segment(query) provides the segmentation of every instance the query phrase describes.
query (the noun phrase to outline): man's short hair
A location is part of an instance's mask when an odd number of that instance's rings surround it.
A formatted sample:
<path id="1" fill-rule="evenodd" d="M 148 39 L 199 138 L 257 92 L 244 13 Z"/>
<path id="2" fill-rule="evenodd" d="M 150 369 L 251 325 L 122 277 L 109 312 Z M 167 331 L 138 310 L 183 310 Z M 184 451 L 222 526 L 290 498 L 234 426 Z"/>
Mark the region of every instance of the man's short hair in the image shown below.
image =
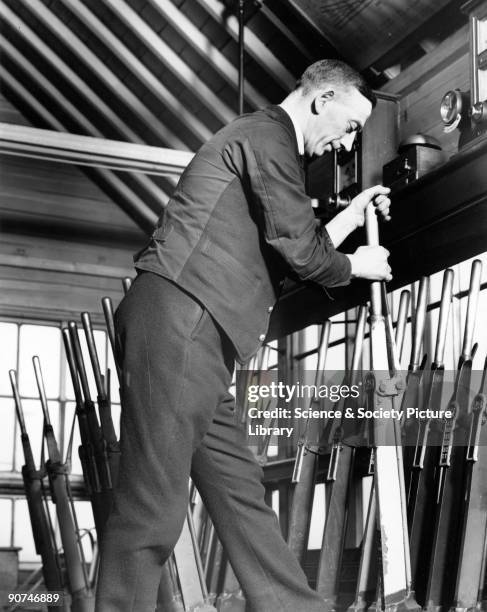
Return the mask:
<path id="1" fill-rule="evenodd" d="M 361 74 L 343 61 L 332 59 L 325 59 L 316 62 L 309 66 L 298 80 L 295 89 L 302 88 L 304 96 L 312 91 L 320 88 L 321 84 L 334 84 L 344 87 L 354 87 L 366 98 L 371 102 L 373 107 L 375 107 L 377 100 L 376 96 Z"/>

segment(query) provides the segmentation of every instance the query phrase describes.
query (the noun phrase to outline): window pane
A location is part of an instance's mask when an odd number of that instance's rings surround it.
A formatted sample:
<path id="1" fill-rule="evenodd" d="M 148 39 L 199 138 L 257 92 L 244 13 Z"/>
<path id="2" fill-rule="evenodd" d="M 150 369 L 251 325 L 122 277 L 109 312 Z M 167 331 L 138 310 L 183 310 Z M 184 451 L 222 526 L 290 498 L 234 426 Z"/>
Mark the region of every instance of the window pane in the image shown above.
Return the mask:
<path id="1" fill-rule="evenodd" d="M 19 500 L 14 501 L 14 546 L 22 547 L 19 553 L 19 562 L 25 562 L 40 561 L 40 557 L 36 554 L 31 523 L 26 500 Z"/>
<path id="2" fill-rule="evenodd" d="M 46 499 L 46 503 L 45 505 L 48 511 L 47 517 L 50 522 L 51 527 L 54 533 L 54 542 L 57 551 L 62 551 L 62 545 L 60 537 L 59 530 L 57 523 L 56 505 L 52 501 L 49 494 Z"/>
<path id="3" fill-rule="evenodd" d="M 444 272 L 441 271 L 434 274 L 429 277 L 429 303 L 433 303 L 441 300 L 441 291 L 442 289 Z"/>
<path id="4" fill-rule="evenodd" d="M 317 349 L 320 339 L 320 335 L 322 326 L 318 325 L 313 325 L 308 327 L 304 331 L 304 346 L 306 351 Z M 308 356 L 303 360 L 303 368 L 306 370 L 315 371 L 317 366 L 318 360 L 318 352 Z"/>
<path id="5" fill-rule="evenodd" d="M 12 511 L 12 507 L 13 503 L 11 499 L 0 499 L 0 546 L 5 547 L 11 546 L 11 533 Z"/>
<path id="6" fill-rule="evenodd" d="M 86 337 L 82 326 L 78 324 L 78 335 L 80 342 L 83 358 L 84 366 L 86 373 L 90 391 L 91 397 L 94 401 L 97 396 L 97 391 L 94 378 L 92 366 L 87 346 Z M 98 330 L 94 330 L 95 345 L 96 347 L 101 373 L 104 374 L 106 366 L 106 347 L 105 332 Z M 70 372 L 68 367 L 66 367 L 66 397 L 71 400 L 75 400 Z M 63 351 L 63 359 L 65 359 L 64 349 Z"/>
<path id="7" fill-rule="evenodd" d="M 478 348 L 473 361 L 473 365 L 474 369 L 483 370 L 484 362 L 487 352 L 487 335 L 484 326 L 485 316 L 487 312 L 487 290 L 480 291 L 476 321 L 476 331 L 474 335 L 474 342 L 478 342 Z"/>
<path id="8" fill-rule="evenodd" d="M 80 535 L 86 562 L 90 562 L 93 557 L 93 544 L 96 539 L 96 535 L 91 504 L 89 501 L 76 501 L 74 505 L 78 524 L 80 531 Z"/>
<path id="9" fill-rule="evenodd" d="M 76 418 L 74 424 L 73 441 L 72 445 L 71 464 L 71 473 L 81 475 L 82 471 L 81 463 L 79 457 L 79 447 L 81 443 L 80 438 L 78 422 Z M 75 417 L 75 402 L 70 402 L 66 404 L 65 413 L 65 429 L 66 453 L 70 438 L 73 425 L 73 420 Z"/>
<path id="10" fill-rule="evenodd" d="M 428 362 L 433 362 L 436 345 L 437 334 L 438 328 L 439 312 L 439 308 L 436 308 L 428 313 L 430 325 L 430 334 L 431 338 L 430 341 L 431 345 L 431 349 L 428 355 Z"/>
<path id="11" fill-rule="evenodd" d="M 102 373 L 104 373 L 106 368 L 106 351 L 107 347 L 106 338 L 106 333 L 101 330 L 94 330 L 95 343 L 98 355 L 98 359 Z"/>
<path id="12" fill-rule="evenodd" d="M 325 488 L 324 484 L 317 484 L 315 487 L 311 517 L 310 528 L 308 542 L 308 549 L 311 550 L 320 549 L 322 545 L 323 532 L 324 526 L 326 509 L 325 506 Z"/>
<path id="13" fill-rule="evenodd" d="M 43 439 L 43 415 L 41 406 L 39 400 L 24 400 L 22 403 L 26 428 L 30 441 L 36 467 L 38 468 L 40 464 L 41 452 L 41 446 Z M 59 446 L 61 442 L 59 435 L 59 402 L 49 401 L 48 404 L 51 422 L 55 433 L 56 441 Z M 17 444 L 15 469 L 19 472 L 24 463 L 24 458 L 21 444 Z M 47 460 L 47 450 L 45 459 Z"/>
<path id="14" fill-rule="evenodd" d="M 116 403 L 120 403 L 119 382 L 116 368 L 112 352 L 110 347 L 108 354 L 108 367 L 110 371 L 110 385 L 111 401 Z"/>
<path id="15" fill-rule="evenodd" d="M 279 491 L 280 490 L 276 489 L 272 491 L 271 506 L 275 513 L 278 518 L 279 516 Z"/>
<path id="16" fill-rule="evenodd" d="M 32 397 L 39 397 L 31 358 L 35 355 L 39 356 L 47 397 L 55 398 L 59 396 L 60 370 L 60 332 L 59 328 L 47 326 L 21 325 L 20 332 L 19 379 L 20 395 Z"/>
<path id="17" fill-rule="evenodd" d="M 410 362 L 412 346 L 412 326 L 411 322 L 408 322 L 405 328 L 403 346 L 401 356 L 401 360 L 403 367 L 407 367 Z"/>
<path id="18" fill-rule="evenodd" d="M 0 470 L 5 471 L 10 471 L 13 467 L 14 445 L 15 434 L 20 435 L 19 431 L 15 432 L 15 409 L 13 400 L 6 398 L 0 398 L 0 421 L 2 425 L 0 429 Z M 16 443 L 21 446 L 20 440 Z"/>
<path id="19" fill-rule="evenodd" d="M 364 373 L 370 370 L 371 365 L 370 364 L 370 338 L 366 337 L 364 340 L 362 351 L 362 369 Z M 367 332 L 367 327 L 366 329 L 366 334 Z"/>
<path id="20" fill-rule="evenodd" d="M 8 372 L 11 369 L 17 369 L 17 332 L 18 326 L 15 324 L 0 322 L 0 340 L 2 348 L 0 352 L 0 394 L 11 395 L 12 393 Z"/>
<path id="21" fill-rule="evenodd" d="M 343 373 L 345 366 L 345 348 L 343 343 L 328 348 L 326 363 L 326 369 L 327 373 L 331 373 L 339 371 Z M 324 382 L 327 384 L 331 384 L 331 381 L 327 380 Z M 325 377 L 326 380 L 326 374 Z"/>
<path id="22" fill-rule="evenodd" d="M 331 326 L 330 331 L 329 343 L 332 343 L 338 340 L 343 340 L 345 336 L 345 325 L 343 321 L 343 314 L 338 322 L 333 322 Z M 329 320 L 334 321 L 337 317 L 333 317 Z"/>
<path id="23" fill-rule="evenodd" d="M 93 557 L 93 543 L 96 538 L 93 515 L 90 501 L 75 501 L 74 504 L 76 515 L 76 519 L 80 532 L 81 539 L 86 562 L 90 563 Z M 60 535 L 59 526 L 56 513 L 55 505 L 49 502 L 49 506 L 52 524 L 54 525 L 56 542 L 59 550 L 62 550 L 62 541 Z"/>
<path id="24" fill-rule="evenodd" d="M 111 414 L 114 427 L 116 435 L 119 440 L 120 437 L 120 418 L 121 408 L 120 404 L 112 404 L 111 407 Z"/>
<path id="25" fill-rule="evenodd" d="M 40 561 L 40 559 L 35 550 L 35 545 L 32 532 L 32 528 L 26 500 L 16 500 L 14 508 L 15 515 L 14 536 L 14 545 L 23 548 L 19 553 L 19 561 L 24 562 Z M 90 502 L 86 501 L 78 501 L 74 503 L 77 521 L 80 529 L 85 557 L 87 562 L 91 561 L 93 555 L 90 534 L 94 534 L 94 521 Z M 62 547 L 57 520 L 55 505 L 49 501 L 48 504 L 52 523 L 56 533 L 56 540 L 57 546 L 61 549 Z M 10 528 L 10 519 L 8 525 Z"/>
<path id="26" fill-rule="evenodd" d="M 84 365 L 87 375 L 91 395 L 93 400 L 96 400 L 97 393 L 92 366 L 87 346 L 86 339 L 83 328 L 78 325 L 78 333 L 83 356 Z M 107 346 L 106 341 L 106 333 L 101 330 L 94 330 L 95 344 L 102 377 L 105 373 L 106 367 L 106 350 Z M 71 400 L 75 399 L 69 368 L 66 367 L 66 397 Z M 65 357 L 63 350 L 63 359 Z"/>

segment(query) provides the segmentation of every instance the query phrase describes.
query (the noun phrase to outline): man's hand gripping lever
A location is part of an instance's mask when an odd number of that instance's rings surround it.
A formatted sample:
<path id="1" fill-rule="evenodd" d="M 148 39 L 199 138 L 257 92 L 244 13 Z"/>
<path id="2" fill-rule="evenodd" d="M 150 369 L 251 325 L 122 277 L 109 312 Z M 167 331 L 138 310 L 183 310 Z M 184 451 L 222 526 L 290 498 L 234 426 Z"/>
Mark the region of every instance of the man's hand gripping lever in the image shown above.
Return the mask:
<path id="1" fill-rule="evenodd" d="M 352 277 L 362 278 L 370 280 L 387 281 L 392 280 L 391 268 L 388 263 L 389 251 L 377 243 L 359 247 L 353 255 L 348 255 L 352 266 Z M 347 211 L 355 219 L 356 227 L 360 227 L 364 225 L 365 221 L 365 212 L 369 204 L 373 204 L 375 210 L 375 214 L 386 221 L 391 221 L 390 208 L 391 202 L 388 196 L 390 189 L 381 185 L 376 186 L 366 189 L 353 199 Z"/>
<path id="2" fill-rule="evenodd" d="M 334 245 L 338 247 L 349 234 L 359 227 L 364 226 L 366 210 L 369 204 L 373 205 L 372 211 L 385 221 L 391 220 L 390 211 L 391 202 L 389 198 L 390 189 L 381 185 L 376 185 L 363 191 L 351 200 L 350 204 L 330 221 L 326 226 L 327 231 Z M 379 281 L 390 281 L 392 277 L 391 269 L 388 262 L 389 251 L 377 243 L 359 247 L 353 254 L 347 254 L 351 264 L 351 274 L 353 278 L 360 278 Z"/>

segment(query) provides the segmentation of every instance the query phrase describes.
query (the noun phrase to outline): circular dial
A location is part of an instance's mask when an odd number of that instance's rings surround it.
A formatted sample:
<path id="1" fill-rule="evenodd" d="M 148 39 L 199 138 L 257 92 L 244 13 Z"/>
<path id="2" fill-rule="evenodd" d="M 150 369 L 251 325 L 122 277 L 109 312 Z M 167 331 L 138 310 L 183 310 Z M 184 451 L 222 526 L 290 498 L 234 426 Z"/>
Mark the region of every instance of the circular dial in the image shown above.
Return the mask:
<path id="1" fill-rule="evenodd" d="M 442 120 L 445 125 L 450 125 L 455 122 L 458 116 L 461 115 L 462 107 L 462 99 L 459 90 L 449 90 L 443 97 L 440 107 L 440 112 Z"/>

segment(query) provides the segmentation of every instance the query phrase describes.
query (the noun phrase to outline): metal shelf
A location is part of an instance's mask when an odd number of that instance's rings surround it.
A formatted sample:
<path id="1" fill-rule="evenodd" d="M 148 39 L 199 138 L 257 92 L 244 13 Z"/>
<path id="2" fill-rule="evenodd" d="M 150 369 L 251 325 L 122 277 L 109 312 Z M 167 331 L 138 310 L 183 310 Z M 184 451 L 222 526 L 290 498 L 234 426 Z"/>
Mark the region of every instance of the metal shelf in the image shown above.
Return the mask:
<path id="1" fill-rule="evenodd" d="M 487 250 L 487 138 L 483 138 L 465 151 L 457 154 L 442 166 L 392 195 L 392 211 L 393 219 L 389 224 L 381 226 L 381 242 L 391 251 L 390 261 L 394 277 L 388 285 L 388 290 L 394 290 L 414 281 L 425 275 L 430 275 Z M 329 317 L 365 302 L 368 298 L 368 283 L 364 281 L 353 281 L 351 286 L 330 289 L 331 301 L 319 286 L 295 284 L 284 293 L 273 313 L 268 338 L 273 339 L 322 321 Z M 342 245 L 342 251 L 353 252 L 359 244 L 365 244 L 365 235 L 361 231 Z"/>

